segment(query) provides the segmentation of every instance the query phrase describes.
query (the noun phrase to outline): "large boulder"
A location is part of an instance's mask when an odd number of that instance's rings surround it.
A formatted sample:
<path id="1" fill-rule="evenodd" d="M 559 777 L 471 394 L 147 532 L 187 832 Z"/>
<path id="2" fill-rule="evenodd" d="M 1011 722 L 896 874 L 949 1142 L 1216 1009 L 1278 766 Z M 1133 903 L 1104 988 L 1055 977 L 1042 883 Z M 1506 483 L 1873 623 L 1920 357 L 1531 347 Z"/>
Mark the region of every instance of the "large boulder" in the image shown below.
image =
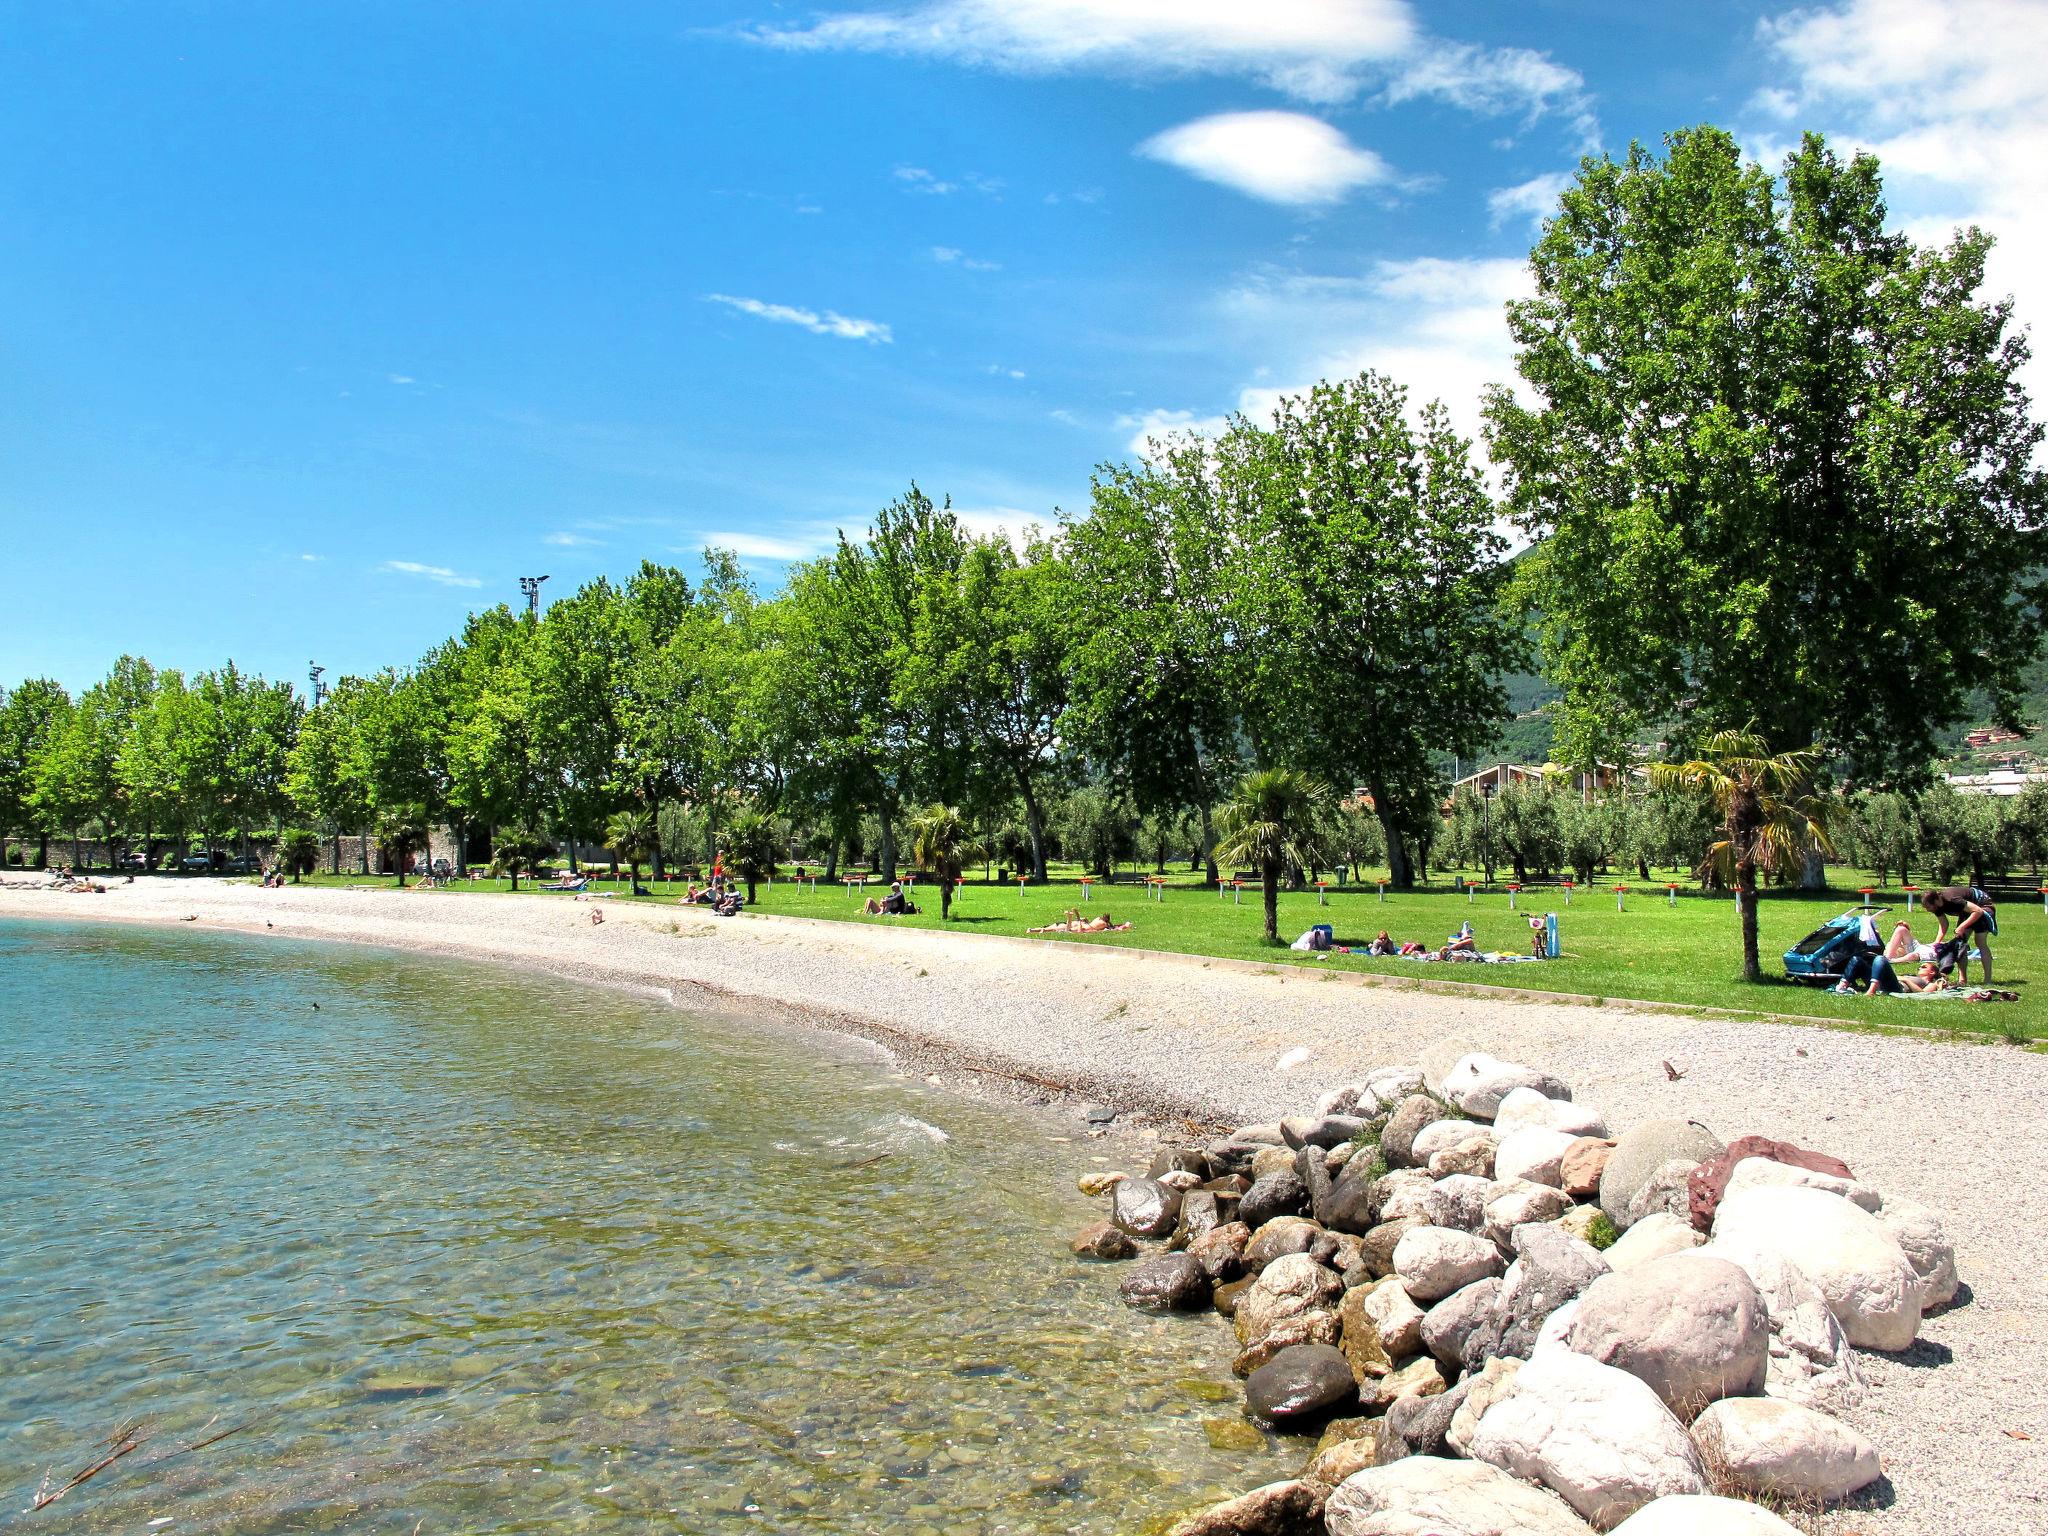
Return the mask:
<path id="1" fill-rule="evenodd" d="M 1562 1188 L 1562 1161 L 1578 1139 L 1575 1135 L 1539 1126 L 1520 1126 L 1505 1131 L 1494 1153 L 1493 1176 L 1499 1181 L 1520 1180 Z"/>
<path id="2" fill-rule="evenodd" d="M 1186 1250 L 1215 1282 L 1235 1279 L 1242 1270 L 1242 1257 L 1251 1235 L 1244 1223 L 1233 1221 L 1218 1226 L 1193 1239 Z"/>
<path id="3" fill-rule="evenodd" d="M 1423 1226 L 1404 1233 L 1393 1252 L 1393 1268 L 1412 1297 L 1419 1302 L 1435 1302 L 1480 1279 L 1500 1274 L 1504 1262 L 1495 1245 L 1473 1234 L 1448 1228 Z"/>
<path id="4" fill-rule="evenodd" d="M 1394 1402 L 1386 1409 L 1385 1421 L 1390 1431 L 1399 1437 L 1410 1455 L 1435 1456 L 1445 1454 L 1449 1425 L 1469 1391 L 1470 1378 L 1434 1395 L 1405 1397 Z"/>
<path id="5" fill-rule="evenodd" d="M 1547 1096 L 1531 1088 L 1517 1087 L 1502 1099 L 1494 1117 L 1494 1124 L 1505 1135 L 1508 1131 L 1531 1126 L 1558 1131 L 1574 1136 L 1606 1137 L 1607 1131 L 1604 1117 L 1595 1107 Z"/>
<path id="6" fill-rule="evenodd" d="M 1863 1383 L 1858 1357 L 1820 1290 L 1784 1254 L 1768 1249 L 1742 1251 L 1711 1244 L 1692 1251 L 1696 1256 L 1731 1261 L 1747 1273 L 1763 1298 L 1770 1318 L 1770 1355 L 1764 1391 L 1771 1396 L 1817 1406 L 1853 1396 Z"/>
<path id="7" fill-rule="evenodd" d="M 1876 1215 L 1897 1240 L 1922 1283 L 1922 1313 L 1948 1305 L 1960 1287 L 1953 1248 L 1936 1213 L 1908 1200 L 1886 1199 Z"/>
<path id="8" fill-rule="evenodd" d="M 1767 1397 L 1723 1400 L 1710 1406 L 1693 1425 L 1693 1438 L 1709 1464 L 1722 1468 L 1730 1485 L 1744 1493 L 1799 1502 L 1837 1502 L 1883 1475 L 1877 1446 L 1853 1429 L 1808 1407 Z"/>
<path id="9" fill-rule="evenodd" d="M 1674 1158 L 1660 1166 L 1629 1201 L 1622 1228 L 1631 1227 L 1652 1214 L 1670 1214 L 1683 1219 L 1687 1216 L 1691 1175 L 1699 1164 L 1685 1158 Z"/>
<path id="10" fill-rule="evenodd" d="M 1170 1528 L 1166 1536 L 1323 1536 L 1324 1485 L 1313 1480 L 1299 1479 L 1266 1485 L 1188 1516 Z"/>
<path id="11" fill-rule="evenodd" d="M 1560 1308 L 1578 1298 L 1587 1288 L 1609 1273 L 1609 1265 L 1598 1251 L 1554 1225 L 1533 1224 L 1516 1228 L 1512 1236 L 1518 1257 L 1503 1279 L 1494 1309 L 1499 1327 L 1493 1350 L 1503 1356 L 1526 1357 L 1532 1353 L 1546 1321 Z"/>
<path id="12" fill-rule="evenodd" d="M 1498 1137 L 1491 1127 L 1474 1125 L 1454 1141 L 1432 1153 L 1427 1164 L 1431 1177 L 1438 1180 L 1451 1175 L 1463 1174 L 1493 1177 Z"/>
<path id="13" fill-rule="evenodd" d="M 1602 1527 L 1616 1524 L 1650 1501 L 1668 1494 L 1705 1492 L 1704 1470 L 1692 1441 L 1652 1390 L 1635 1377 L 1568 1350 L 1546 1351 L 1521 1366 L 1510 1392 L 1485 1412 L 1470 1440 L 1469 1455 L 1556 1490 L 1582 1517 Z"/>
<path id="14" fill-rule="evenodd" d="M 1250 1347 L 1284 1321 L 1310 1311 L 1333 1312 L 1344 1287 L 1336 1274 L 1304 1253 L 1276 1258 L 1237 1299 L 1232 1320 L 1241 1346 Z"/>
<path id="15" fill-rule="evenodd" d="M 1412 1456 L 1354 1473 L 1327 1499 L 1324 1514 L 1328 1536 L 1590 1536 L 1590 1528 L 1555 1497 L 1487 1464 L 1428 1456 Z"/>
<path id="16" fill-rule="evenodd" d="M 1474 1370 L 1491 1351 L 1499 1328 L 1495 1310 L 1501 1286 L 1501 1281 L 1489 1276 L 1459 1290 L 1430 1308 L 1424 1316 L 1421 1330 L 1423 1344 L 1437 1360 L 1453 1370 Z"/>
<path id="17" fill-rule="evenodd" d="M 1769 1320 L 1764 1300 L 1746 1272 L 1728 1261 L 1679 1253 L 1593 1280 L 1580 1298 L 1571 1334 L 1571 1349 L 1642 1379 L 1680 1419 L 1689 1419 L 1714 1400 L 1759 1392 L 1764 1388 L 1769 1354 Z"/>
<path id="18" fill-rule="evenodd" d="M 1748 1157 L 1738 1162 L 1730 1172 L 1723 1196 L 1758 1187 L 1797 1187 L 1818 1189 L 1846 1198 L 1866 1211 L 1877 1214 L 1883 1202 L 1880 1193 L 1869 1185 L 1821 1171 L 1762 1157 Z M 1711 1210 L 1703 1227 L 1700 1220 L 1699 1201 L 1695 1197 L 1692 1223 L 1701 1231 L 1711 1231 Z"/>
<path id="19" fill-rule="evenodd" d="M 1764 1507 L 1741 1500 L 1704 1494 L 1667 1496 L 1651 1502 L 1614 1529 L 1610 1536 L 1799 1536 L 1798 1529 Z"/>
<path id="20" fill-rule="evenodd" d="M 1381 1221 L 1360 1238 L 1360 1264 L 1375 1278 L 1393 1273 L 1393 1255 L 1401 1238 L 1408 1232 L 1429 1224 L 1420 1217 L 1402 1217 Z"/>
<path id="21" fill-rule="evenodd" d="M 1348 1289 L 1337 1308 L 1342 1330 L 1340 1345 L 1361 1381 L 1389 1373 L 1398 1359 L 1411 1355 L 1420 1347 L 1422 1314 L 1397 1277 L 1389 1277 L 1370 1286 Z"/>
<path id="22" fill-rule="evenodd" d="M 1704 1239 L 1686 1220 L 1668 1213 L 1658 1213 L 1636 1224 L 1614 1242 L 1605 1252 L 1610 1267 L 1619 1273 L 1659 1258 L 1698 1247 Z"/>
<path id="23" fill-rule="evenodd" d="M 1276 1216 L 1303 1214 L 1308 1206 L 1308 1193 L 1290 1160 L 1289 1166 L 1258 1178 L 1238 1203 L 1236 1217 L 1255 1231 Z"/>
<path id="24" fill-rule="evenodd" d="M 1357 1382 L 1341 1351 L 1327 1344 L 1307 1344 L 1284 1349 L 1248 1377 L 1245 1388 L 1248 1414 L 1257 1422 L 1276 1428 L 1300 1427 L 1320 1420 L 1333 1412 L 1357 1405 Z"/>
<path id="25" fill-rule="evenodd" d="M 1706 1127 L 1695 1121 L 1668 1119 L 1649 1121 L 1631 1128 L 1618 1137 L 1601 1176 L 1600 1205 L 1619 1231 L 1628 1225 L 1630 1203 L 1661 1167 L 1678 1158 L 1701 1163 L 1721 1151 L 1723 1146 Z"/>
<path id="26" fill-rule="evenodd" d="M 1200 1264 L 1186 1252 L 1178 1252 L 1156 1257 L 1137 1266 L 1124 1280 L 1119 1289 L 1120 1298 L 1129 1306 L 1151 1311 L 1191 1311 L 1206 1305 L 1210 1299 L 1212 1282 Z"/>
<path id="27" fill-rule="evenodd" d="M 1297 1150 L 1287 1146 L 1258 1147 L 1252 1155 L 1248 1170 L 1250 1176 L 1254 1181 L 1273 1173 L 1297 1169 Z"/>
<path id="28" fill-rule="evenodd" d="M 1409 1397 L 1425 1397 L 1441 1394 L 1448 1387 L 1448 1377 L 1435 1359 L 1427 1355 L 1418 1355 L 1396 1362 L 1394 1369 L 1384 1375 L 1360 1382 L 1361 1409 L 1369 1413 L 1385 1412 L 1396 1402 Z"/>
<path id="29" fill-rule="evenodd" d="M 1417 1166 L 1425 1167 L 1437 1152 L 1476 1132 L 1482 1131 L 1491 1132 L 1491 1128 L 1466 1118 L 1450 1116 L 1428 1122 L 1416 1132 L 1411 1143 L 1410 1162 Z"/>
<path id="30" fill-rule="evenodd" d="M 1803 1188 L 1759 1188 L 1723 1199 L 1715 1219 L 1714 1248 L 1736 1255 L 1774 1253 L 1787 1260 L 1818 1288 L 1852 1345 L 1883 1351 L 1903 1350 L 1912 1344 L 1920 1324 L 1923 1284 L 1893 1232 L 1873 1216 L 1840 1196 Z"/>
<path id="31" fill-rule="evenodd" d="M 1343 1174 L 1335 1178 L 1323 1202 L 1319 1219 L 1331 1230 L 1361 1235 L 1369 1231 L 1381 1218 L 1376 1198 L 1376 1181 L 1363 1165 L 1354 1170 L 1348 1164 Z"/>
<path id="32" fill-rule="evenodd" d="M 1527 1088 L 1552 1099 L 1569 1100 L 1572 1096 L 1569 1087 L 1554 1076 L 1518 1063 L 1502 1061 L 1483 1053 L 1472 1053 L 1461 1059 L 1443 1078 L 1444 1096 L 1468 1114 L 1491 1121 L 1506 1096 L 1518 1088 Z"/>
<path id="33" fill-rule="evenodd" d="M 1414 1165 L 1413 1142 L 1419 1132 L 1442 1117 L 1443 1107 L 1439 1101 L 1425 1094 L 1413 1093 L 1402 1099 L 1394 1106 L 1381 1132 L 1379 1145 L 1382 1156 L 1390 1168 Z"/>
<path id="34" fill-rule="evenodd" d="M 1341 1325 L 1336 1314 L 1328 1309 L 1312 1309 L 1278 1321 L 1242 1350 L 1232 1361 L 1232 1370 L 1239 1378 L 1248 1377 L 1286 1349 L 1305 1344 L 1336 1345 L 1340 1341 Z"/>
<path id="35" fill-rule="evenodd" d="M 1763 1159 L 1783 1166 L 1813 1171 L 1847 1183 L 1854 1178 L 1846 1164 L 1828 1155 L 1800 1148 L 1791 1143 L 1755 1135 L 1738 1137 L 1713 1156 L 1702 1159 L 1692 1181 L 1689 1203 L 1690 1220 L 1699 1232 L 1711 1231 L 1713 1215 L 1739 1164 L 1748 1159 Z"/>
<path id="36" fill-rule="evenodd" d="M 1431 1192 L 1435 1187 L 1435 1181 L 1426 1169 L 1397 1169 L 1381 1177 L 1374 1186 L 1374 1207 L 1379 1223 L 1408 1217 L 1427 1217 L 1430 1207 Z"/>
<path id="37" fill-rule="evenodd" d="M 1182 1200 L 1181 1192 L 1152 1179 L 1124 1179 L 1115 1186 L 1112 1197 L 1112 1219 L 1117 1227 L 1131 1235 L 1143 1238 L 1162 1238 L 1171 1234 L 1177 1224 Z"/>

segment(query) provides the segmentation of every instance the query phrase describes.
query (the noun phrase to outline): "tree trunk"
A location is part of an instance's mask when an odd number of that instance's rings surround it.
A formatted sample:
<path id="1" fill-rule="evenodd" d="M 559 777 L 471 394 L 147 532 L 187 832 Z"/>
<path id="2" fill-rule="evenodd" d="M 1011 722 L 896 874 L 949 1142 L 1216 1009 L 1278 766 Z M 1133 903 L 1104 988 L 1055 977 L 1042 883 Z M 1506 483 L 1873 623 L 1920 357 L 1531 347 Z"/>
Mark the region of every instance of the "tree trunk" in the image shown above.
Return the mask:
<path id="1" fill-rule="evenodd" d="M 1809 846 L 1804 857 L 1800 884 L 1803 890 L 1817 892 L 1827 890 L 1826 864 L 1823 852 L 1816 846 Z"/>
<path id="2" fill-rule="evenodd" d="M 1205 868 L 1207 881 L 1214 885 L 1220 876 L 1215 854 L 1216 840 L 1212 822 L 1211 808 L 1205 796 L 1200 808 L 1200 855 Z"/>
<path id="3" fill-rule="evenodd" d="M 1268 859 L 1262 863 L 1262 884 L 1264 933 L 1268 942 L 1279 943 L 1277 924 L 1277 901 L 1280 871 L 1278 861 Z"/>
<path id="4" fill-rule="evenodd" d="M 369 876 L 370 870 L 368 851 L 370 840 L 370 830 L 366 824 L 359 835 L 359 850 L 360 872 L 365 877 Z"/>
<path id="5" fill-rule="evenodd" d="M 638 870 L 638 863 L 637 859 L 630 860 L 631 894 L 637 896 L 646 894 L 641 885 Z M 752 900 L 752 889 L 750 881 L 749 899 Z"/>
<path id="6" fill-rule="evenodd" d="M 1020 773 L 1019 780 L 1021 794 L 1026 814 L 1027 830 L 1031 847 L 1031 875 L 1035 881 L 1042 884 L 1047 879 L 1043 813 L 1029 775 Z"/>
<path id="7" fill-rule="evenodd" d="M 941 876 L 940 883 L 940 893 L 942 909 L 942 921 L 950 921 L 950 910 L 953 892 L 953 880 Z"/>
<path id="8" fill-rule="evenodd" d="M 835 832 L 829 837 L 824 878 L 829 883 L 837 880 L 841 846 L 841 837 Z"/>
<path id="9" fill-rule="evenodd" d="M 1737 886 L 1737 901 L 1740 909 L 1744 980 L 1759 984 L 1763 979 L 1759 956 L 1756 890 L 1753 871 L 1738 871 Z"/>
<path id="10" fill-rule="evenodd" d="M 894 881 L 896 877 L 897 863 L 894 822 L 894 805 L 885 805 L 881 812 L 880 878 L 884 881 Z"/>
<path id="11" fill-rule="evenodd" d="M 750 872 L 746 877 L 747 895 L 747 901 L 750 906 L 755 904 L 756 900 L 757 883 L 755 875 Z"/>
<path id="12" fill-rule="evenodd" d="M 34 868 L 38 870 L 46 870 L 48 866 L 48 853 L 49 839 L 46 832 L 38 835 L 38 850 Z"/>

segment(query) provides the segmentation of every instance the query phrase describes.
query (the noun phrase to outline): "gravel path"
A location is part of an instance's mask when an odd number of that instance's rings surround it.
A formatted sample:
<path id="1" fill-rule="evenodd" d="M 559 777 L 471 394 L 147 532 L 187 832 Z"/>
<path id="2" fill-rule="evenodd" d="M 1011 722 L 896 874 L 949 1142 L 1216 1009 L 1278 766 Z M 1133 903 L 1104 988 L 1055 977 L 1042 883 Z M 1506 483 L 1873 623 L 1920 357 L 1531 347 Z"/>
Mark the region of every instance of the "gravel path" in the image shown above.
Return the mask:
<path id="1" fill-rule="evenodd" d="M 1828 1515 L 1818 1528 L 1842 1536 L 2048 1534 L 2048 1205 L 2029 1182 L 2048 1100 L 2048 1057 L 1999 1046 L 1953 1044 L 1804 1027 L 1360 985 L 1342 976 L 1109 949 L 756 916 L 720 922 L 689 908 L 609 904 L 603 925 L 590 924 L 591 905 L 548 896 L 494 897 L 147 880 L 89 897 L 0 888 L 0 915 L 172 922 L 518 962 L 590 981 L 708 991 L 800 1012 L 888 1043 L 924 1068 L 1038 1097 L 1100 1098 L 1131 1114 L 1238 1122 L 1276 1117 L 1376 1065 L 1417 1061 L 1435 1077 L 1467 1050 L 1484 1050 L 1559 1073 L 1618 1130 L 1643 1118 L 1695 1116 L 1724 1137 L 1763 1133 L 1841 1155 L 1862 1179 L 1942 1212 L 1968 1292 L 1926 1327 L 1911 1353 L 1868 1361 L 1873 1387 L 1846 1415 L 1882 1449 L 1890 1488 L 1873 1504 Z"/>

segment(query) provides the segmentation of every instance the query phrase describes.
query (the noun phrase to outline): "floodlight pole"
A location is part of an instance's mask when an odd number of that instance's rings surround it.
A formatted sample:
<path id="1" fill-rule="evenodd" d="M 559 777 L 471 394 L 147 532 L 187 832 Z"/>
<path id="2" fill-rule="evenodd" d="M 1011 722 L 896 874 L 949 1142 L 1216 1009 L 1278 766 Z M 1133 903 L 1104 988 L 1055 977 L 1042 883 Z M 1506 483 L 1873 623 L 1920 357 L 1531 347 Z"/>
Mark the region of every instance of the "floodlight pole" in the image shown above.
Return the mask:
<path id="1" fill-rule="evenodd" d="M 328 691 L 322 680 L 325 668 L 317 664 L 309 662 L 309 674 L 313 707 L 318 708 L 324 700 Z"/>
<path id="2" fill-rule="evenodd" d="M 537 577 L 525 576 L 518 578 L 520 589 L 526 600 L 529 617 L 537 618 L 538 610 L 539 591 L 541 584 L 550 579 L 548 575 L 542 575 Z"/>

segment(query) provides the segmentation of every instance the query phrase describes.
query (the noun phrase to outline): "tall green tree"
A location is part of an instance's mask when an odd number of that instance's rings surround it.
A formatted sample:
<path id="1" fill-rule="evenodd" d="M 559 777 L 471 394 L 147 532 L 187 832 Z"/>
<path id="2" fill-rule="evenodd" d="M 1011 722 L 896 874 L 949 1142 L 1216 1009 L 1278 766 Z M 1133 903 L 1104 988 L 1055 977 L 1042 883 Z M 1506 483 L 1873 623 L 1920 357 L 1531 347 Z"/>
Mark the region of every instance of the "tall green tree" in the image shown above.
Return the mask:
<path id="1" fill-rule="evenodd" d="M 2019 378 L 2030 353 L 2008 302 L 1980 298 L 1989 236 L 1970 228 L 1937 250 L 1889 230 L 1877 161 L 1864 154 L 1844 160 L 1810 134 L 1774 178 L 1717 128 L 1673 134 L 1662 156 L 1637 144 L 1622 160 L 1587 158 L 1532 254 L 1535 294 L 1508 306 L 1527 401 L 1496 388 L 1486 404 L 1494 456 L 1505 468 L 1515 515 L 1542 544 L 1538 593 L 1551 675 L 1565 693 L 1559 747 L 1579 766 L 1620 759 L 1616 747 L 1647 723 L 1673 722 L 1680 743 L 1752 722 L 1768 756 L 1816 743 L 1856 779 L 1883 779 L 1922 772 L 1943 727 L 1964 717 L 1980 690 L 2001 722 L 2018 723 L 2024 669 L 2043 638 L 2048 482 L 2036 461 L 2041 436 Z"/>
<path id="2" fill-rule="evenodd" d="M 344 677 L 330 689 L 320 705 L 307 711 L 288 764 L 287 792 L 300 814 L 326 832 L 330 840 L 330 872 L 340 872 L 340 838 L 345 831 L 365 834 L 373 816 L 372 788 L 361 738 L 365 683 L 356 677 Z"/>
<path id="3" fill-rule="evenodd" d="M 54 680 L 41 678 L 25 680 L 0 702 L 0 835 L 12 834 L 37 841 L 36 869 L 48 867 L 48 843 L 54 827 L 46 811 L 36 800 L 36 789 L 50 750 L 62 732 L 73 705 L 68 692 Z"/>
<path id="4" fill-rule="evenodd" d="M 626 860 L 629 866 L 630 887 L 632 895 L 646 894 L 640 880 L 640 866 L 657 853 L 659 848 L 655 817 L 643 808 L 632 807 L 613 814 L 605 828 L 606 843 L 615 855 Z"/>

